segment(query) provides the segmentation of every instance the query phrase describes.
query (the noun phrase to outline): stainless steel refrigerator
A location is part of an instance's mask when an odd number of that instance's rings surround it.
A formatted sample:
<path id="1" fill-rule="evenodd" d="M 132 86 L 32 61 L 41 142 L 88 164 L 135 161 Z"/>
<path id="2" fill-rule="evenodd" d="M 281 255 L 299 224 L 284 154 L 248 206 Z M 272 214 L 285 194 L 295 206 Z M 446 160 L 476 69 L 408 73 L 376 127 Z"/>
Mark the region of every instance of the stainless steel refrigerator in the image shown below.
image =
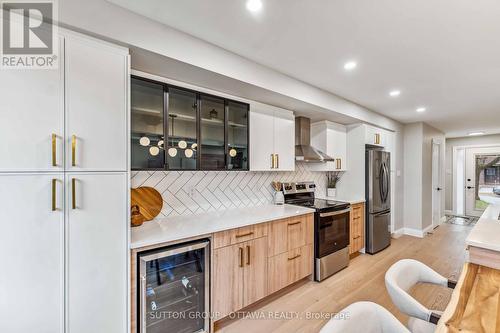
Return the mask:
<path id="1" fill-rule="evenodd" d="M 391 238 L 390 231 L 391 212 L 390 185 L 390 153 L 379 149 L 366 149 L 366 186 L 365 192 L 366 198 L 366 247 L 365 251 L 370 254 L 374 254 L 386 248 L 390 245 Z"/>

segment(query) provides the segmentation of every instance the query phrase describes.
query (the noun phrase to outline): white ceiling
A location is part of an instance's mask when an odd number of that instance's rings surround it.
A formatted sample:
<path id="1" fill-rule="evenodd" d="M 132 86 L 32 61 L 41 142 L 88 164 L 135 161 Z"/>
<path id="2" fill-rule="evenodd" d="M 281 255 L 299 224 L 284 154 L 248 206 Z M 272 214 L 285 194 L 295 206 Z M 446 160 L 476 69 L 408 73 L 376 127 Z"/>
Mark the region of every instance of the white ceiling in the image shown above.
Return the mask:
<path id="1" fill-rule="evenodd" d="M 303 81 L 348 99 L 404 123 L 424 121 L 452 136 L 464 135 L 471 131 L 500 132 L 500 1 L 490 0 L 343 0 L 262 0 L 264 8 L 257 14 L 247 12 L 244 0 L 141 0 L 110 0 L 112 2 Z M 346 72 L 342 65 L 349 60 L 357 60 L 358 66 L 353 72 Z M 392 88 L 401 90 L 400 97 L 392 98 L 387 95 Z M 428 107 L 425 113 L 416 113 L 415 109 L 421 106 Z"/>

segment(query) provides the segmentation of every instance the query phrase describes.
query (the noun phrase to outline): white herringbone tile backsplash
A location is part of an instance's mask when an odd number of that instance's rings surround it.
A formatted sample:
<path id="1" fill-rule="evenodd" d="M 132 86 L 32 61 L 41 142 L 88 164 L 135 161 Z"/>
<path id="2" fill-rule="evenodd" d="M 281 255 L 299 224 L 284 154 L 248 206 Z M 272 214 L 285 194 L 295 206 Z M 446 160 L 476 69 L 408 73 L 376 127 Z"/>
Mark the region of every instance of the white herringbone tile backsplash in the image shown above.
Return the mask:
<path id="1" fill-rule="evenodd" d="M 274 191 L 271 186 L 272 181 L 286 182 L 305 181 L 313 181 L 317 184 L 316 195 L 320 196 L 326 194 L 326 172 L 313 172 L 306 169 L 302 163 L 296 163 L 296 171 L 289 172 L 215 171 L 138 171 L 132 172 L 131 187 L 147 186 L 156 188 L 162 195 L 164 203 L 163 208 L 159 217 L 196 214 L 205 212 L 235 208 L 255 206 L 272 203 Z"/>

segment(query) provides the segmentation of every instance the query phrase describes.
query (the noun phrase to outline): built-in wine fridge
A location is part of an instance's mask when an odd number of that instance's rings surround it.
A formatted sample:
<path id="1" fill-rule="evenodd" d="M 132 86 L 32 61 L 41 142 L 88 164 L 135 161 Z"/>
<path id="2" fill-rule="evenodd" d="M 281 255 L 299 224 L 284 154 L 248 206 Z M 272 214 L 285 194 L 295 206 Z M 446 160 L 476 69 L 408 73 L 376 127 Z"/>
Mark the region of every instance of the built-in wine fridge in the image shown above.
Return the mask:
<path id="1" fill-rule="evenodd" d="M 203 240 L 142 252 L 138 254 L 138 305 L 138 332 L 143 333 L 182 333 L 209 332 L 209 250 L 209 240 Z"/>

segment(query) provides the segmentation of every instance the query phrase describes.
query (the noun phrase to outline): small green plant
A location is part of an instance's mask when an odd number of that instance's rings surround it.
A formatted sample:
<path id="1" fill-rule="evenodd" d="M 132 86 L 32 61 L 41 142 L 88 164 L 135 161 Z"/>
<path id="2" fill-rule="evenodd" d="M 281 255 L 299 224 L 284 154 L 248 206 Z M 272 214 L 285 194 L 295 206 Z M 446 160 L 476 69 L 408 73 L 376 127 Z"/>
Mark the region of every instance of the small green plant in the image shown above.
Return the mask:
<path id="1" fill-rule="evenodd" d="M 331 172 L 327 172 L 327 188 L 336 188 L 337 184 L 340 180 L 342 175 L 342 172 L 340 171 L 329 171 Z"/>

